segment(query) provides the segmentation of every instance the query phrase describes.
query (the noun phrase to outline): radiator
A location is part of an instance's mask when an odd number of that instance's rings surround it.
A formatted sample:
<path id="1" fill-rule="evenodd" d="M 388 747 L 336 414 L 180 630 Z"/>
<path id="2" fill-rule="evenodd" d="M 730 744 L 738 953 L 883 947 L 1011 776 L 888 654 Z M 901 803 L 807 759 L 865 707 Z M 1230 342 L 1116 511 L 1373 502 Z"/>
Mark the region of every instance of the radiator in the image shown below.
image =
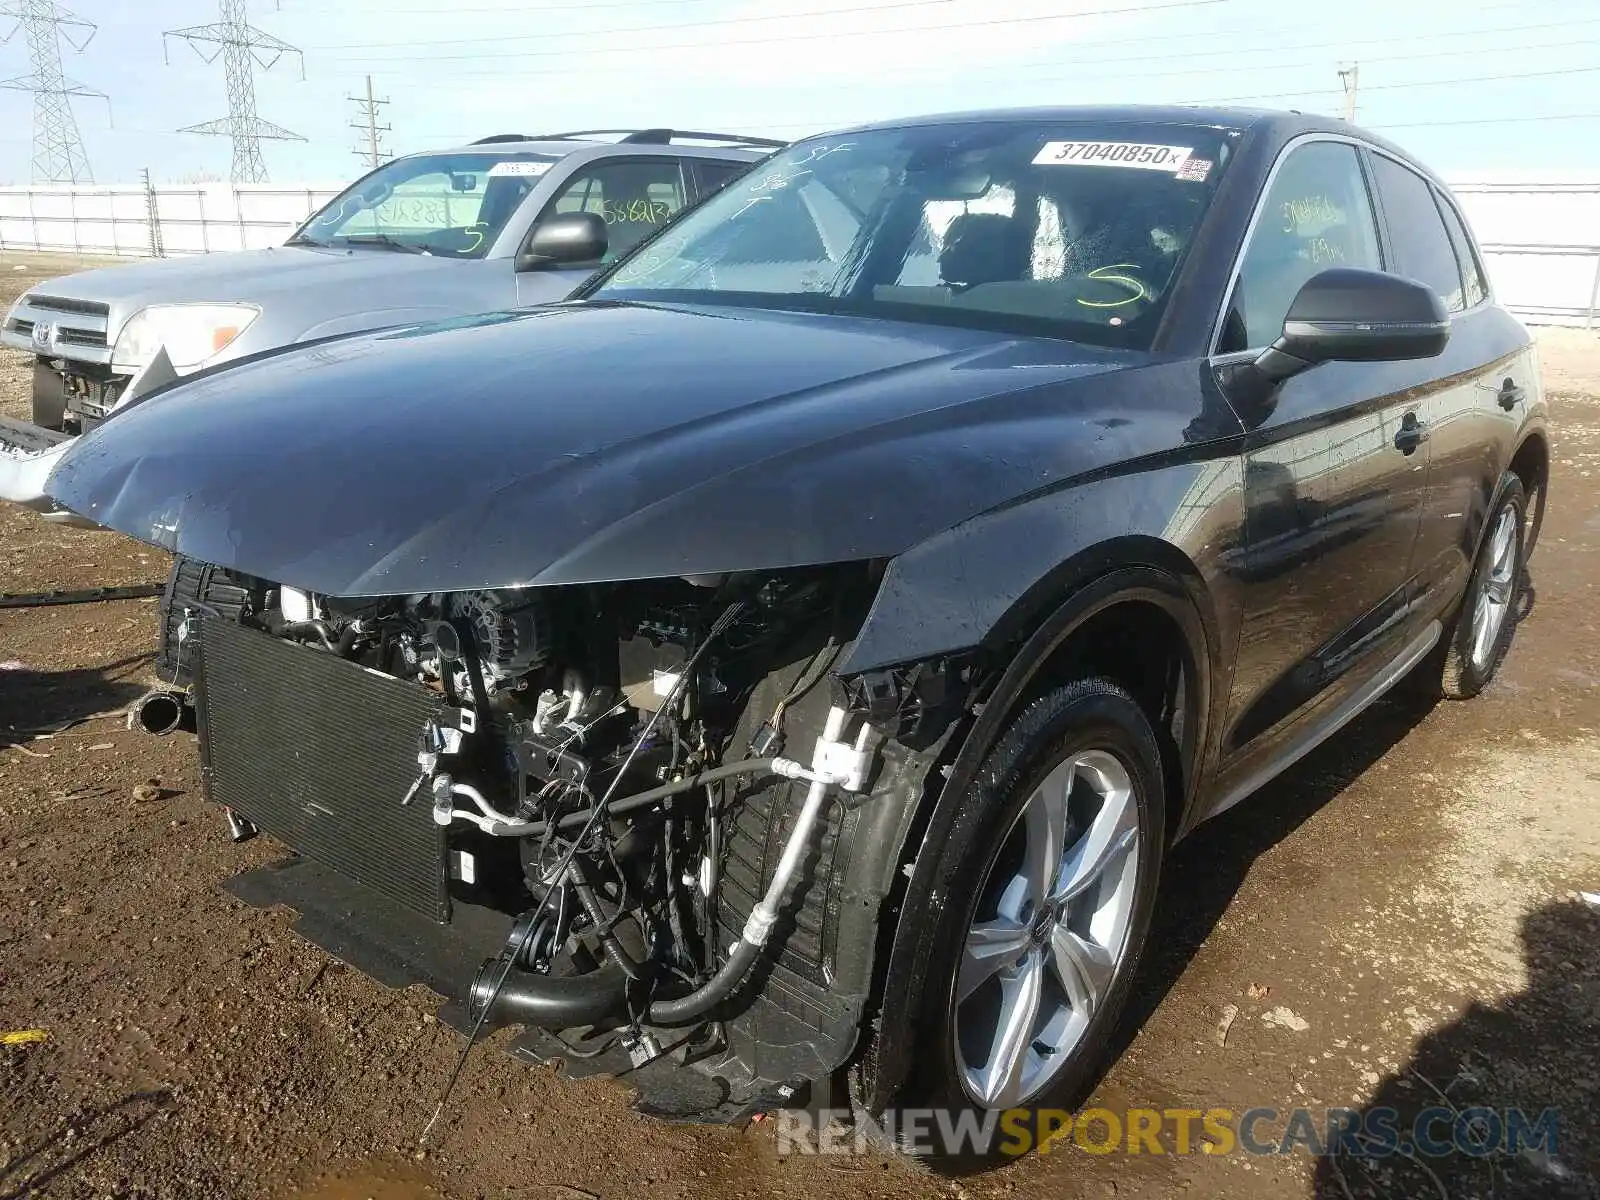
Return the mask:
<path id="1" fill-rule="evenodd" d="M 429 797 L 423 793 L 402 804 L 418 773 L 416 758 L 421 733 L 443 701 L 419 687 L 369 670 L 329 653 L 280 640 L 221 617 L 201 620 L 197 698 L 203 783 L 207 798 L 234 810 L 295 850 L 435 920 L 449 920 L 444 831 L 433 822 Z"/>

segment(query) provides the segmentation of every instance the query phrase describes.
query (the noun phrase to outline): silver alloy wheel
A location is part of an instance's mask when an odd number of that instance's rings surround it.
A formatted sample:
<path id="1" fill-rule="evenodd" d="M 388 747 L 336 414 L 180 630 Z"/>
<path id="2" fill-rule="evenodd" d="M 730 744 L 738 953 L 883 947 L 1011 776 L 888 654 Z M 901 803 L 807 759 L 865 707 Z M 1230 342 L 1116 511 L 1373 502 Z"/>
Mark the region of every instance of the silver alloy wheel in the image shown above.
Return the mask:
<path id="1" fill-rule="evenodd" d="M 953 990 L 954 1042 L 963 1085 L 974 1101 L 990 1109 L 1018 1106 L 1042 1091 L 1071 1060 L 1095 1011 L 1105 998 L 1127 948 L 1138 870 L 1138 809 L 1128 768 L 1109 751 L 1092 750 L 1079 753 L 1053 769 L 1026 802 L 979 892 L 979 902 L 964 945 Z"/>
<path id="2" fill-rule="evenodd" d="M 1488 548 L 1489 565 L 1474 603 L 1470 660 L 1474 669 L 1480 672 L 1486 669 L 1499 637 L 1513 598 L 1516 566 L 1516 510 L 1509 504 L 1504 507 L 1493 531 Z"/>

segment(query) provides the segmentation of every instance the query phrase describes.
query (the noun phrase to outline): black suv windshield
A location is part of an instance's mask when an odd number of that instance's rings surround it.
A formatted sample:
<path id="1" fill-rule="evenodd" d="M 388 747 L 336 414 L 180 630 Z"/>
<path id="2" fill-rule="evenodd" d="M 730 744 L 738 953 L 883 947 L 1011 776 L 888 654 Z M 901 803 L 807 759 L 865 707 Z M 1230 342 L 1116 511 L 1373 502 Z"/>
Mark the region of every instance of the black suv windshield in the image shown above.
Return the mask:
<path id="1" fill-rule="evenodd" d="M 1012 121 L 918 126 L 822 136 L 780 151 L 618 265 L 590 294 L 597 299 L 739 304 L 858 313 L 1060 336 L 1107 346 L 1148 348 L 1171 284 L 1226 163 L 1229 133 L 1210 127 L 1171 124 L 1045 123 Z"/>
<path id="2" fill-rule="evenodd" d="M 476 151 L 412 156 L 390 162 L 351 186 L 316 214 L 290 239 L 290 243 L 368 248 L 378 251 L 422 252 L 460 258 L 482 258 L 521 203 L 557 158 L 549 155 Z"/>

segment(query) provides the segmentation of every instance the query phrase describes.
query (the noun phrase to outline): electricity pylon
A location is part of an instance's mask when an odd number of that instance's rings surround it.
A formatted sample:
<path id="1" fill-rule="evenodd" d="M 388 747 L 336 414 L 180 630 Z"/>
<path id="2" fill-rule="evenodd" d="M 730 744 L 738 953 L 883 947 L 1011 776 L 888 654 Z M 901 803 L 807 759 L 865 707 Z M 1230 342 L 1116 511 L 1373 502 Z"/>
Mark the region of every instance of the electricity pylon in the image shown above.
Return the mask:
<path id="1" fill-rule="evenodd" d="M 0 82 L 0 87 L 31 92 L 34 96 L 32 180 L 39 183 L 90 183 L 94 179 L 70 103 L 72 97 L 106 98 L 105 94 L 65 77 L 62 70 L 60 43 L 64 39 L 73 50 L 82 52 L 94 35 L 97 26 L 49 0 L 13 0 L 0 6 L 0 16 L 11 17 L 16 22 L 0 41 L 9 42 L 19 29 L 26 32 L 32 73 Z"/>
<path id="2" fill-rule="evenodd" d="M 228 96 L 228 116 L 182 128 L 178 132 L 231 136 L 233 147 L 231 179 L 237 183 L 266 183 L 267 173 L 259 145 L 261 140 L 306 141 L 304 137 L 257 115 L 254 82 L 254 69 L 270 70 L 286 54 L 302 55 L 299 49 L 248 24 L 244 0 L 220 0 L 220 22 L 168 31 L 162 35 L 165 48 L 166 38 L 179 38 L 189 43 L 206 63 L 214 62 L 219 55 L 223 58 Z"/>

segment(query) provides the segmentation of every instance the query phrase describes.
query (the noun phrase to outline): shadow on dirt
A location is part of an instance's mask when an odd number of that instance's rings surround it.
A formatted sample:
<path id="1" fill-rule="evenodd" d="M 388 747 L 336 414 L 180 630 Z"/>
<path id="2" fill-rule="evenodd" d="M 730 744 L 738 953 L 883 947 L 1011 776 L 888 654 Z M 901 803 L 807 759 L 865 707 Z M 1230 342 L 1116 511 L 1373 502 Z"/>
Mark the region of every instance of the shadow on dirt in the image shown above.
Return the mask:
<path id="1" fill-rule="evenodd" d="M 1253 863 L 1364 774 L 1432 711 L 1438 701 L 1427 695 L 1417 681 L 1405 680 L 1329 741 L 1232 810 L 1200 827 L 1175 848 L 1163 868 L 1162 889 L 1129 1006 L 1110 1045 L 1107 1064 L 1118 1059 L 1182 974 L 1232 900 Z M 1525 572 L 1511 619 L 1514 628 L 1529 618 L 1538 599 L 1531 577 Z"/>
<path id="2" fill-rule="evenodd" d="M 1528 989 L 1496 1005 L 1473 1004 L 1457 1021 L 1421 1040 L 1410 1063 L 1381 1084 L 1361 1114 L 1362 1130 L 1347 1153 L 1320 1157 L 1315 1178 L 1315 1200 L 1372 1200 L 1400 1196 L 1420 1200 L 1451 1200 L 1478 1195 L 1503 1200 L 1587 1200 L 1600 1195 L 1600 1126 L 1594 1119 L 1600 1095 L 1600 911 L 1572 900 L 1548 905 L 1527 916 L 1521 933 L 1529 980 Z M 1384 1125 L 1398 1132 L 1396 1150 L 1380 1130 Z"/>
<path id="3" fill-rule="evenodd" d="M 1352 784 L 1428 715 L 1436 701 L 1406 691 L 1403 684 L 1291 769 L 1227 813 L 1201 826 L 1175 848 L 1164 867 L 1161 892 L 1128 1008 L 1108 1049 L 1107 1064 L 1119 1057 L 1179 979 L 1227 909 L 1254 862 Z"/>
<path id="4" fill-rule="evenodd" d="M 1417 726 L 1438 702 L 1403 684 L 1370 708 L 1338 734 L 1236 808 L 1200 827 L 1173 850 L 1166 863 L 1151 929 L 1125 1011 L 1103 1049 L 1100 1068 L 1074 1104 L 1091 1094 L 1175 985 L 1227 909 L 1255 861 L 1342 792 Z M 958 1155 L 942 1157 L 927 1164 L 940 1175 L 960 1177 L 984 1173 L 999 1164 L 994 1157 Z"/>
<path id="5" fill-rule="evenodd" d="M 172 1092 L 162 1089 L 131 1094 L 111 1104 L 75 1115 L 51 1133 L 39 1139 L 0 1166 L 0 1200 L 22 1200 L 41 1193 L 50 1182 L 85 1160 L 135 1132 L 173 1102 Z"/>
<path id="6" fill-rule="evenodd" d="M 89 719 L 123 709 L 147 689 L 133 682 L 112 680 L 106 677 L 151 659 L 151 654 L 134 656 L 96 668 L 85 668 L 57 671 L 42 671 L 23 665 L 0 669 L 0 749 L 26 742 L 41 733 L 55 733 Z"/>

